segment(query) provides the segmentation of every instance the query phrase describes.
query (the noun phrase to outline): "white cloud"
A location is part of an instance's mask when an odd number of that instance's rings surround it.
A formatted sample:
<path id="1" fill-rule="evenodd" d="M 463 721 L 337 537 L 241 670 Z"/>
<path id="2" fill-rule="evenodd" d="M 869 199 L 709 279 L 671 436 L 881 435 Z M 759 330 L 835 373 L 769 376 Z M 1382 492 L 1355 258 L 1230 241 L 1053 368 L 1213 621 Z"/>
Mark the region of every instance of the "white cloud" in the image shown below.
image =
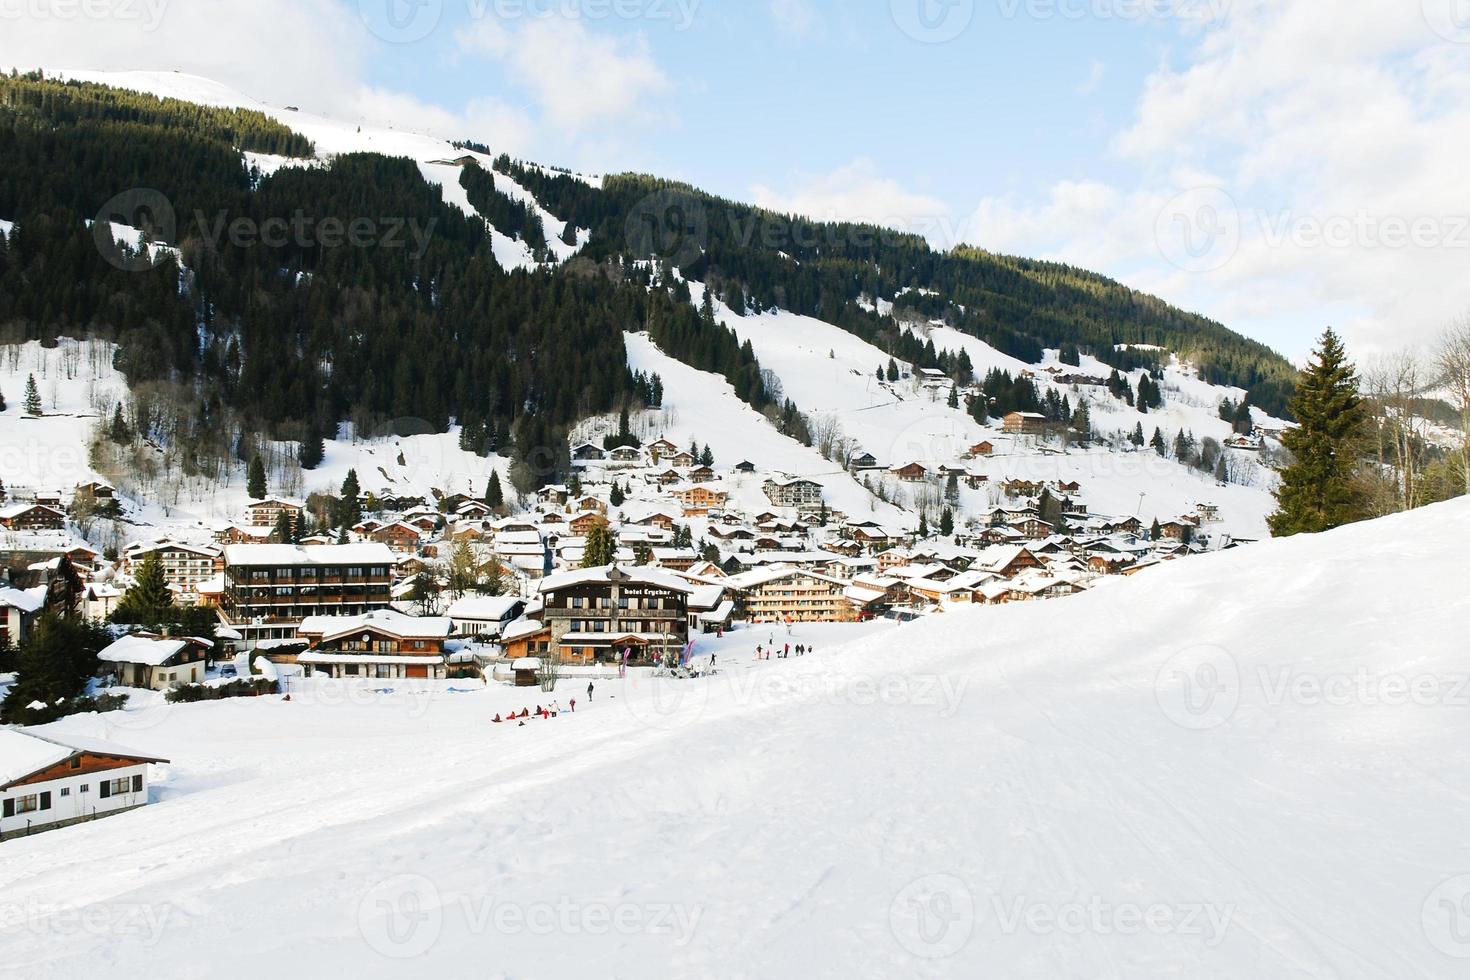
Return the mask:
<path id="1" fill-rule="evenodd" d="M 1104 62 L 1093 60 L 1090 65 L 1088 76 L 1076 87 L 1076 94 L 1085 96 L 1093 94 L 1100 88 L 1106 74 L 1107 67 Z"/>
<path id="2" fill-rule="evenodd" d="M 641 35 L 622 39 L 592 33 L 578 18 L 544 17 L 525 22 L 512 32 L 495 21 L 481 20 L 455 34 L 461 52 L 502 61 L 531 92 L 546 121 L 571 136 L 657 118 L 656 101 L 672 90 L 672 83 L 653 58 L 647 42 Z"/>
<path id="3" fill-rule="evenodd" d="M 819 33 L 821 26 L 820 15 L 808 0 L 769 0 L 768 5 L 769 13 L 777 28 L 784 35 L 800 38 L 809 37 Z"/>
<path id="4" fill-rule="evenodd" d="M 796 214 L 820 220 L 861 221 L 928 235 L 933 240 L 953 235 L 950 208 L 936 198 L 907 190 L 895 179 L 880 175 L 871 159 L 858 159 L 827 174 L 796 174 L 788 190 L 780 191 L 765 185 L 755 185 L 750 192 L 756 205 L 782 213 Z"/>
<path id="5" fill-rule="evenodd" d="M 1470 46 L 1447 44 L 1427 27 L 1418 3 L 1382 0 L 1326 5 L 1310 0 L 1235 0 L 1230 16 L 1194 39 L 1182 63 L 1158 68 L 1145 83 L 1132 121 L 1114 139 L 1115 154 L 1134 177 L 1107 185 L 1082 179 L 1054 186 L 1042 202 L 1024 206 L 1005 199 L 983 201 L 972 224 L 979 241 L 991 247 L 1048 255 L 1107 271 L 1299 354 L 1328 323 L 1340 327 L 1362 353 L 1430 339 L 1447 319 L 1470 308 L 1470 208 L 1464 196 L 1463 160 L 1470 156 Z M 1233 202 L 1226 217 L 1238 224 L 1238 242 L 1195 265 L 1159 218 L 1175 195 L 1193 188 L 1222 188 Z"/>

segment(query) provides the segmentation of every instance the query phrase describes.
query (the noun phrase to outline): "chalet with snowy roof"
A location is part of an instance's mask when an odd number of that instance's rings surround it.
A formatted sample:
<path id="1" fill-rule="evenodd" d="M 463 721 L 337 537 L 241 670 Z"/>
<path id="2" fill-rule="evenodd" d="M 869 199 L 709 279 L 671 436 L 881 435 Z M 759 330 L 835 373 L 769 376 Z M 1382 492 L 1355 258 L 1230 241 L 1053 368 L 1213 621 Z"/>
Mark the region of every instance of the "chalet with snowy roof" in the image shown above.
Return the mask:
<path id="1" fill-rule="evenodd" d="M 1046 416 L 1037 413 L 1023 412 L 1011 412 L 1003 418 L 1003 430 L 1007 435 L 1020 436 L 1039 436 L 1045 432 Z"/>
<path id="2" fill-rule="evenodd" d="M 44 735 L 21 729 L 0 729 L 0 840 L 114 815 L 149 803 L 149 766 L 170 760 L 97 739 L 74 736 Z"/>
<path id="3" fill-rule="evenodd" d="M 214 578 L 223 570 L 223 549 L 216 545 L 198 546 L 166 539 L 150 542 L 136 542 L 125 548 L 122 565 L 125 571 L 135 576 L 142 563 L 152 557 L 159 562 L 166 582 L 177 591 L 177 599 L 184 604 L 196 604 L 198 596 L 197 589 L 199 584 Z"/>
<path id="4" fill-rule="evenodd" d="M 644 459 L 643 451 L 635 447 L 617 447 L 609 452 L 608 459 L 612 463 L 624 466 L 635 465 L 642 463 Z"/>
<path id="5" fill-rule="evenodd" d="M 357 616 L 307 618 L 300 627 L 300 636 L 310 642 L 309 648 L 297 656 L 297 663 L 333 678 L 365 677 L 379 679 L 444 679 L 447 675 L 446 644 L 455 629 L 448 617 L 413 617 L 391 610 L 380 610 Z"/>
<path id="6" fill-rule="evenodd" d="M 207 639 L 186 637 L 164 637 L 156 634 L 138 633 L 118 639 L 98 653 L 98 659 L 104 670 L 114 675 L 121 686 L 163 691 L 179 685 L 197 683 L 204 680 L 207 661 L 214 644 Z"/>
<path id="7" fill-rule="evenodd" d="M 773 505 L 785 508 L 819 507 L 823 500 L 823 485 L 809 479 L 785 477 L 781 478 L 772 477 L 763 484 L 763 491 Z"/>
<path id="8" fill-rule="evenodd" d="M 682 505 L 684 517 L 705 517 L 713 510 L 725 508 L 729 497 L 728 493 L 706 485 L 697 485 L 675 490 L 670 495 Z"/>
<path id="9" fill-rule="evenodd" d="M 223 608 L 226 624 L 241 633 L 243 642 L 252 648 L 260 641 L 296 638 L 299 625 L 307 617 L 329 615 L 358 615 L 386 607 L 390 601 L 395 553 L 384 544 L 374 543 L 329 546 L 263 545 L 233 545 L 225 548 L 226 593 Z"/>
<path id="10" fill-rule="evenodd" d="M 46 605 L 46 591 L 44 587 L 21 589 L 0 586 L 0 646 L 19 646 L 29 636 L 31 625 Z"/>
<path id="11" fill-rule="evenodd" d="M 669 440 L 664 438 L 660 438 L 645 447 L 648 454 L 654 463 L 658 463 L 680 452 L 680 447 Z"/>
<path id="12" fill-rule="evenodd" d="M 607 452 L 600 447 L 590 443 L 582 443 L 572 448 L 571 453 L 572 460 L 581 462 L 600 461 L 607 458 Z"/>
<path id="13" fill-rule="evenodd" d="M 66 515 L 59 507 L 37 504 L 16 504 L 0 509 L 0 526 L 8 530 L 62 530 L 65 525 Z"/>
<path id="14" fill-rule="evenodd" d="M 742 474 L 754 474 L 757 468 L 755 464 L 747 460 L 745 460 L 736 464 L 734 468 L 735 472 Z"/>
<path id="15" fill-rule="evenodd" d="M 893 468 L 889 471 L 891 475 L 904 482 L 917 483 L 922 482 L 929 476 L 929 469 L 918 462 L 910 462 Z"/>
<path id="16" fill-rule="evenodd" d="M 690 452 L 682 450 L 666 457 L 666 461 L 673 466 L 680 469 L 688 469 L 694 467 L 698 462 L 695 456 Z"/>
<path id="17" fill-rule="evenodd" d="M 515 596 L 492 596 L 470 595 L 453 602 L 446 612 L 454 627 L 455 633 L 460 636 L 492 639 L 500 637 L 508 626 L 522 615 L 526 608 L 526 600 Z"/>
<path id="18" fill-rule="evenodd" d="M 543 505 L 564 506 L 571 495 L 567 486 L 559 485 L 550 485 L 541 488 L 536 494 L 536 499 Z"/>
<path id="19" fill-rule="evenodd" d="M 93 481 L 77 485 L 73 494 L 74 502 L 78 499 L 104 503 L 116 499 L 116 489 L 109 484 Z"/>
<path id="20" fill-rule="evenodd" d="M 596 527 L 609 527 L 609 520 L 603 512 L 595 510 L 580 513 L 570 518 L 567 522 L 568 527 L 573 534 L 586 537 Z"/>
<path id="21" fill-rule="evenodd" d="M 855 609 L 844 593 L 848 583 L 840 579 L 803 568 L 784 566 L 772 566 L 732 576 L 725 585 L 738 596 L 736 615 L 752 623 L 853 622 L 857 615 Z"/>
<path id="22" fill-rule="evenodd" d="M 688 639 L 687 603 L 693 587 L 673 573 L 649 568 L 609 566 L 558 573 L 544 578 L 538 586 L 544 606 L 542 617 L 551 630 L 553 651 L 564 662 L 588 664 L 619 662 L 625 655 L 630 663 L 649 663 L 677 653 Z"/>
<path id="23" fill-rule="evenodd" d="M 250 525 L 259 528 L 273 528 L 277 525 L 282 514 L 285 514 L 294 526 L 303 512 L 304 506 L 298 502 L 277 498 L 267 498 L 248 504 L 246 510 Z"/>
<path id="24" fill-rule="evenodd" d="M 367 535 L 368 540 L 384 545 L 397 554 L 416 554 L 423 545 L 423 532 L 420 527 L 402 522 L 396 522 L 378 528 Z"/>

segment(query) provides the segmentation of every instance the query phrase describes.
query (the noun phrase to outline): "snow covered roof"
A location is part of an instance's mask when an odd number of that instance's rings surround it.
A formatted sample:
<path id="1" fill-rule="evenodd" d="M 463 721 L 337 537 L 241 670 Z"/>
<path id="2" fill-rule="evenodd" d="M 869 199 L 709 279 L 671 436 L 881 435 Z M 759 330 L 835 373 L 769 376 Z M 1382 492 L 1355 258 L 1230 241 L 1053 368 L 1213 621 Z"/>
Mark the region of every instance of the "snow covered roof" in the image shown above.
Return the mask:
<path id="1" fill-rule="evenodd" d="M 303 546 L 283 544 L 241 544 L 226 546 L 225 551 L 226 562 L 231 565 L 272 566 L 349 565 L 373 565 L 392 566 L 396 558 L 388 546 L 380 543 L 364 543 L 362 544 Z"/>
<path id="2" fill-rule="evenodd" d="M 207 641 L 188 638 L 161 638 L 135 634 L 121 638 L 99 652 L 98 660 L 109 663 L 127 663 L 145 666 L 160 666 L 192 645 L 208 643 Z"/>
<path id="3" fill-rule="evenodd" d="M 452 620 L 498 621 L 513 612 L 517 605 L 523 603 L 523 599 L 513 596 L 465 596 L 451 605 L 445 614 Z"/>
<path id="4" fill-rule="evenodd" d="M 18 609 L 24 613 L 34 613 L 45 605 L 47 590 L 45 586 L 39 586 L 32 589 L 23 590 L 6 587 L 0 587 L 0 607 L 9 607 Z"/>
<path id="5" fill-rule="evenodd" d="M 644 584 L 686 593 L 692 592 L 692 588 L 678 576 L 659 570 L 641 567 L 627 568 L 616 566 L 604 566 L 590 569 L 577 569 L 548 576 L 541 581 L 539 588 L 543 593 L 582 584 L 606 583 L 612 581 L 612 574 L 615 569 L 623 581 L 629 584 Z"/>
<path id="6" fill-rule="evenodd" d="M 167 762 L 168 760 L 144 755 L 122 746 L 96 739 L 68 736 L 64 740 L 55 736 L 38 734 L 17 729 L 0 729 L 0 788 L 31 774 L 65 760 L 78 752 L 88 752 L 152 762 Z"/>
<path id="7" fill-rule="evenodd" d="M 541 621 L 532 619 L 523 619 L 508 625 L 501 636 L 501 642 L 506 643 L 541 632 L 545 627 Z"/>
<path id="8" fill-rule="evenodd" d="M 305 618 L 297 631 L 304 636 L 320 636 L 323 641 L 349 635 L 368 628 L 399 638 L 447 638 L 453 630 L 453 624 L 448 617 L 414 617 L 392 610 L 378 610 L 355 616 L 338 617 L 328 616 L 315 616 Z"/>

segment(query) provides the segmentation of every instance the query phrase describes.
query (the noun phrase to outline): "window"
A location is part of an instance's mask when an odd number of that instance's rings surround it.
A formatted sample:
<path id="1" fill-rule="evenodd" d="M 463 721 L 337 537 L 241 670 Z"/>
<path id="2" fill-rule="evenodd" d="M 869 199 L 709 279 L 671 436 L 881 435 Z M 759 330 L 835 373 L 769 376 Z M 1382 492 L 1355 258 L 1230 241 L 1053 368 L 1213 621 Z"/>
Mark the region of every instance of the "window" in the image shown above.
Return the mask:
<path id="1" fill-rule="evenodd" d="M 11 815 L 23 814 L 40 810 L 40 800 L 39 796 L 35 794 L 25 796 L 22 796 L 14 800 L 14 811 Z M 10 809 L 7 805 L 7 810 Z"/>
<path id="2" fill-rule="evenodd" d="M 76 770 L 81 768 L 82 760 L 80 756 L 75 756 L 69 760 L 69 765 L 72 770 Z"/>
<path id="3" fill-rule="evenodd" d="M 109 796 L 129 793 L 132 789 L 133 781 L 131 777 L 126 776 L 121 778 L 110 780 L 103 784 L 103 796 Z"/>
<path id="4" fill-rule="evenodd" d="M 59 796 L 66 797 L 70 795 L 70 787 L 60 787 Z"/>

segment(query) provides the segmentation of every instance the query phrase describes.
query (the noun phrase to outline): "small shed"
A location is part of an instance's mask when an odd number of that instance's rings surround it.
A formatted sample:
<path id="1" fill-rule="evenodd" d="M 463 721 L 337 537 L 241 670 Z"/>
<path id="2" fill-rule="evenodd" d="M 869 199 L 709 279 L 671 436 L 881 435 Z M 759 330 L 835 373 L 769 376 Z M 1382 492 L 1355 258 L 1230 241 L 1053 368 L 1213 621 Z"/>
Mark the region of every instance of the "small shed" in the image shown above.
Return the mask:
<path id="1" fill-rule="evenodd" d="M 521 658 L 513 662 L 512 667 L 515 687 L 536 687 L 540 685 L 540 673 L 542 669 L 542 660 L 538 658 Z"/>

